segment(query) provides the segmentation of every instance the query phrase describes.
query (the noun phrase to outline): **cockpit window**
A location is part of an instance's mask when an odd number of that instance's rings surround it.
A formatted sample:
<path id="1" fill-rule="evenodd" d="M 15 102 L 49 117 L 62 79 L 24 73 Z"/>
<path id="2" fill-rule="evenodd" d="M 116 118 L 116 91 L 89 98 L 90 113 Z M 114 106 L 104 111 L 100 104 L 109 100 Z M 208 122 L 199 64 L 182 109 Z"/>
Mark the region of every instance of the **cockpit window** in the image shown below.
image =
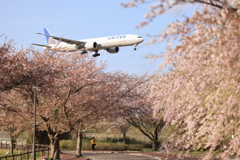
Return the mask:
<path id="1" fill-rule="evenodd" d="M 142 36 L 138 36 L 137 38 L 142 38 Z"/>

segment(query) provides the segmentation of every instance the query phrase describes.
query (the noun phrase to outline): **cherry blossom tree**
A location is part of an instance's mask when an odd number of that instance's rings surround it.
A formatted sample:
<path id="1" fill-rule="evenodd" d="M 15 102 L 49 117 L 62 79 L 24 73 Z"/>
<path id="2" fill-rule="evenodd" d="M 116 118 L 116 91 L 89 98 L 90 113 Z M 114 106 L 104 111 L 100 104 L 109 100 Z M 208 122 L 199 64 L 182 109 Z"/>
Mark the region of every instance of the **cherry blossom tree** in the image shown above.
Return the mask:
<path id="1" fill-rule="evenodd" d="M 82 132 L 97 126 L 104 126 L 108 121 L 114 122 L 121 117 L 126 116 L 126 114 L 140 109 L 135 106 L 131 106 L 129 100 L 134 101 L 139 98 L 139 93 L 136 91 L 138 87 L 150 79 L 145 75 L 141 76 L 133 75 L 128 75 L 130 74 L 120 72 L 119 70 L 115 72 L 107 73 L 103 73 L 99 74 L 100 81 L 97 82 L 97 84 L 93 83 L 95 85 L 90 85 L 85 94 L 84 90 L 80 93 L 85 99 L 85 103 L 81 105 L 85 107 L 84 112 L 85 116 L 78 119 L 75 116 L 75 120 L 80 124 L 76 128 L 78 137 L 77 138 L 77 145 L 76 156 L 81 156 Z"/>
<path id="2" fill-rule="evenodd" d="M 4 41 L 6 42 L 0 47 L 0 82 L 0 110 L 2 111 L 0 115 L 1 125 L 1 129 L 5 130 L 10 131 L 11 140 L 11 144 L 13 144 L 20 133 L 29 123 L 25 123 L 32 117 L 25 114 L 27 111 L 25 105 L 21 98 L 23 98 L 18 94 L 15 92 L 21 90 L 22 86 L 43 86 L 47 87 L 53 80 L 55 75 L 58 71 L 56 70 L 46 63 L 39 62 L 37 57 L 43 55 L 36 51 L 35 56 L 36 59 L 32 58 L 32 56 L 34 53 L 31 48 L 27 49 L 15 49 L 12 39 L 8 42 Z M 12 149 L 13 151 L 13 145 L 11 145 Z"/>
<path id="3" fill-rule="evenodd" d="M 144 101 L 140 102 L 142 103 L 137 104 L 140 109 L 141 107 L 141 111 L 136 112 L 132 114 L 129 114 L 125 117 L 127 122 L 132 126 L 139 130 L 142 134 L 146 136 L 152 143 L 152 150 L 156 151 L 157 150 L 160 148 L 159 140 L 159 136 L 162 130 L 165 125 L 163 118 L 153 118 L 152 103 L 150 103 L 145 96 Z"/>
<path id="4" fill-rule="evenodd" d="M 234 13 L 238 11 L 238 7 L 237 6 L 239 2 L 236 0 L 191 0 L 174 0 L 170 1 L 160 0 L 132 0 L 132 2 L 126 3 L 121 3 L 122 6 L 126 8 L 129 7 L 137 7 L 141 5 L 147 4 L 149 5 L 150 3 L 149 12 L 144 15 L 144 17 L 146 20 L 140 23 L 137 27 L 137 28 L 142 27 L 152 22 L 156 17 L 165 13 L 169 10 L 177 6 L 182 6 L 186 4 L 201 4 L 206 6 L 210 6 L 211 8 L 220 9 L 227 9 L 228 11 L 229 12 Z"/>
<path id="5" fill-rule="evenodd" d="M 212 151 L 217 150 L 222 151 L 221 157 L 226 159 L 232 156 L 240 156 L 239 147 L 239 105 L 239 39 L 240 5 L 238 0 L 206 0 L 180 1 L 176 0 L 171 2 L 159 1 L 150 7 L 151 11 L 146 15 L 147 21 L 139 25 L 142 26 L 152 21 L 158 14 L 162 14 L 169 9 L 182 3 L 197 3 L 200 5 L 191 17 L 186 17 L 184 21 L 178 21 L 171 24 L 156 38 L 153 38 L 150 43 L 157 43 L 166 40 L 169 44 L 165 53 L 165 61 L 162 67 L 167 67 L 168 71 L 157 75 L 152 86 L 151 97 L 154 102 L 154 113 L 157 118 L 159 114 L 163 115 L 167 125 L 175 125 L 176 131 L 165 145 L 164 147 L 169 149 L 192 150 L 208 149 L 210 152 L 204 158 L 208 159 L 212 158 Z M 149 2 L 136 0 L 127 5 L 134 6 L 139 4 Z"/>
<path id="6" fill-rule="evenodd" d="M 78 53 L 73 53 L 69 54 L 65 53 L 65 54 L 57 56 L 53 60 L 56 66 L 62 68 L 62 72 L 59 78 L 54 80 L 54 84 L 50 89 L 41 91 L 41 87 L 38 96 L 38 110 L 37 114 L 40 118 L 39 125 L 42 129 L 47 130 L 50 141 L 51 149 L 51 155 L 53 159 L 59 158 L 59 139 L 60 135 L 75 129 L 81 124 L 80 121 L 89 115 L 94 110 L 98 110 L 98 106 L 92 105 L 98 98 L 94 92 L 98 92 L 96 88 L 102 81 L 102 74 L 103 66 L 97 67 L 94 59 L 89 59 L 89 60 L 85 57 Z M 91 122 L 91 117 L 87 119 Z"/>
<path id="7" fill-rule="evenodd" d="M 28 49 L 16 49 L 13 44 L 11 40 L 10 42 L 6 43 L 3 44 L 0 48 L 0 82 L 1 80 L 0 88 L 0 92 L 13 89 L 22 85 L 43 85 L 47 86 L 47 81 L 52 82 L 54 78 L 54 75 L 59 72 L 53 68 L 49 65 L 48 64 L 47 60 L 45 63 L 41 62 L 38 61 L 37 58 L 42 56 L 44 55 L 37 52 L 30 48 Z M 37 56 L 35 58 L 37 59 L 33 59 L 31 58 L 34 51 Z"/>
<path id="8" fill-rule="evenodd" d="M 70 54 L 66 53 L 58 53 L 55 51 L 37 51 L 31 48 L 17 50 L 10 44 L 4 44 L 1 48 L 1 65 L 0 69 L 1 89 L 2 95 L 7 94 L 11 96 L 15 96 L 15 100 L 13 97 L 5 106 L 5 101 L 1 103 L 1 109 L 6 113 L 1 113 L 1 121 L 8 125 L 11 121 L 6 121 L 4 115 L 7 115 L 7 111 L 13 111 L 11 119 L 13 119 L 15 123 L 17 119 L 14 115 L 14 111 L 25 109 L 24 117 L 33 117 L 34 92 L 36 91 L 37 97 L 37 125 L 39 129 L 47 131 L 51 144 L 51 155 L 54 159 L 59 158 L 59 137 L 63 134 L 73 129 L 78 126 L 78 120 L 84 117 L 92 111 L 94 106 L 90 106 L 85 104 L 92 104 L 96 97 L 94 95 L 97 90 L 91 86 L 96 86 L 100 83 L 104 76 L 101 74 L 105 65 L 97 67 L 94 59 L 90 59 L 78 53 L 74 53 Z M 10 106 L 8 103 L 15 104 Z M 19 128 L 20 124 L 16 123 Z"/>
<path id="9" fill-rule="evenodd" d="M 148 100 L 149 89 L 146 87 L 149 87 L 150 83 L 147 83 L 152 80 L 152 76 L 145 75 L 141 77 L 135 76 L 126 77 L 127 74 L 121 78 L 120 77 L 113 81 L 112 80 L 113 87 L 107 87 L 111 90 L 105 93 L 110 93 L 111 98 L 109 100 L 113 102 L 109 104 L 114 104 L 113 110 L 111 116 L 111 112 L 108 112 L 109 119 L 112 123 L 121 121 L 120 126 L 122 126 L 122 124 L 126 124 L 125 120 L 130 124 L 138 129 L 146 136 L 152 141 L 153 150 L 157 150 L 159 147 L 158 142 L 160 133 L 164 125 L 165 124 L 163 120 L 153 119 L 152 108 L 152 102 Z M 120 79 L 122 81 L 116 81 Z M 121 96 L 115 96 L 119 94 Z M 120 94 L 118 93 L 120 90 Z"/>
<path id="10" fill-rule="evenodd" d="M 21 100 L 17 94 L 13 92 L 12 90 L 10 94 L 9 91 L 5 91 L 5 92 L 0 93 L 1 100 L 0 103 L 1 116 L 0 114 L 1 120 L 1 124 L 0 128 L 3 130 L 8 132 L 10 137 L 10 141 L 11 153 L 13 153 L 17 139 L 19 136 L 29 125 L 29 124 L 25 122 L 32 118 L 25 114 L 26 110 L 24 106 L 24 104 L 20 104 L 19 101 L 16 105 L 15 103 L 17 98 L 20 102 Z M 18 106 L 21 105 L 21 107 L 15 107 Z"/>

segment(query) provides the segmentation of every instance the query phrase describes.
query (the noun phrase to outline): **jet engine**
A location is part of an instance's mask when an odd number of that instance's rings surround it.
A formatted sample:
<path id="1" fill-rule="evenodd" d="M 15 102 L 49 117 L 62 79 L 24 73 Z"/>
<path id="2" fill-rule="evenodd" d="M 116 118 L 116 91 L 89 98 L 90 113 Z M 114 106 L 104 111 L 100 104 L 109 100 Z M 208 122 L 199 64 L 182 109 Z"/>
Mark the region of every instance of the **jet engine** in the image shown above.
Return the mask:
<path id="1" fill-rule="evenodd" d="M 87 42 L 84 47 L 87 49 L 92 50 L 92 49 L 96 49 L 98 46 L 99 45 L 95 42 Z"/>
<path id="2" fill-rule="evenodd" d="M 108 51 L 106 52 L 113 53 L 118 53 L 119 51 L 119 47 L 113 47 L 105 49 Z"/>

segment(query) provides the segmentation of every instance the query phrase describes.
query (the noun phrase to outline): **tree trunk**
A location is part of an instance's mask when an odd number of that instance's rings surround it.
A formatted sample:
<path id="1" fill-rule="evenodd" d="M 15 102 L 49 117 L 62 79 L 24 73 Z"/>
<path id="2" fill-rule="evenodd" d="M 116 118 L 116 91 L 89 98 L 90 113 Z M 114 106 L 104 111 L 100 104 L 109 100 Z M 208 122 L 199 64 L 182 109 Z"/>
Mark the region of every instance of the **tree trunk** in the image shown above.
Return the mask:
<path id="1" fill-rule="evenodd" d="M 123 133 L 124 143 L 127 144 L 127 141 L 126 132 Z"/>
<path id="2" fill-rule="evenodd" d="M 120 126 L 120 130 L 123 134 L 124 142 L 126 145 L 128 143 L 127 140 L 127 136 L 126 135 L 128 130 L 130 126 L 129 124 L 124 124 L 126 125 L 122 125 Z"/>
<path id="3" fill-rule="evenodd" d="M 15 153 L 14 152 L 15 145 L 16 141 L 14 138 L 10 138 L 10 142 L 11 154 Z"/>
<path id="4" fill-rule="evenodd" d="M 158 139 L 155 135 L 152 141 L 152 149 L 153 151 L 157 151 L 159 147 Z"/>
<path id="5" fill-rule="evenodd" d="M 58 135 L 57 137 L 50 136 L 52 137 L 49 136 L 50 140 L 51 155 L 51 160 L 60 160 L 60 150 L 59 139 Z"/>
<path id="6" fill-rule="evenodd" d="M 10 142 L 10 144 L 11 154 L 15 153 L 14 152 L 16 141 L 17 137 L 18 137 L 20 132 L 15 133 L 15 136 L 13 136 L 15 130 L 16 130 L 14 126 L 13 127 L 9 127 Z"/>
<path id="7" fill-rule="evenodd" d="M 81 154 L 82 148 L 82 143 L 83 135 L 81 130 L 79 129 L 77 133 L 77 144 L 76 153 L 76 157 L 80 157 L 83 155 Z"/>
<path id="8" fill-rule="evenodd" d="M 161 128 L 165 125 L 163 121 L 161 120 L 160 122 L 156 123 L 153 134 L 152 145 L 152 149 L 153 151 L 157 151 L 159 148 L 159 141 L 158 143 L 159 139 L 159 132 L 163 129 Z"/>

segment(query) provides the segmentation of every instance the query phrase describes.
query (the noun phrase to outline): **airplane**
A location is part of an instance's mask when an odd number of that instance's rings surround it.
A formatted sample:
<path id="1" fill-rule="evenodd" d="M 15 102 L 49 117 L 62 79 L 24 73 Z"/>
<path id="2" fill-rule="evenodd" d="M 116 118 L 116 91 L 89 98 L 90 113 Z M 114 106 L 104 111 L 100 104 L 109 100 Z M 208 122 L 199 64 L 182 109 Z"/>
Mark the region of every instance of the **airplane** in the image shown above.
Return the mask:
<path id="1" fill-rule="evenodd" d="M 46 34 L 39 33 L 35 33 L 46 36 L 47 41 L 47 45 L 38 44 L 32 43 L 31 45 L 41 46 L 51 50 L 52 49 L 56 49 L 61 52 L 71 52 L 81 50 L 81 54 L 85 54 L 89 51 L 91 52 L 95 52 L 92 57 L 96 57 L 101 55 L 97 52 L 100 50 L 105 50 L 110 53 L 118 53 L 119 51 L 119 47 L 128 46 L 134 46 L 134 50 L 136 50 L 136 48 L 140 43 L 144 41 L 144 40 L 141 36 L 132 34 L 128 34 L 112 36 L 96 38 L 89 39 L 75 40 L 64 38 L 62 37 L 52 36 L 47 28 L 44 28 L 44 33 Z"/>

